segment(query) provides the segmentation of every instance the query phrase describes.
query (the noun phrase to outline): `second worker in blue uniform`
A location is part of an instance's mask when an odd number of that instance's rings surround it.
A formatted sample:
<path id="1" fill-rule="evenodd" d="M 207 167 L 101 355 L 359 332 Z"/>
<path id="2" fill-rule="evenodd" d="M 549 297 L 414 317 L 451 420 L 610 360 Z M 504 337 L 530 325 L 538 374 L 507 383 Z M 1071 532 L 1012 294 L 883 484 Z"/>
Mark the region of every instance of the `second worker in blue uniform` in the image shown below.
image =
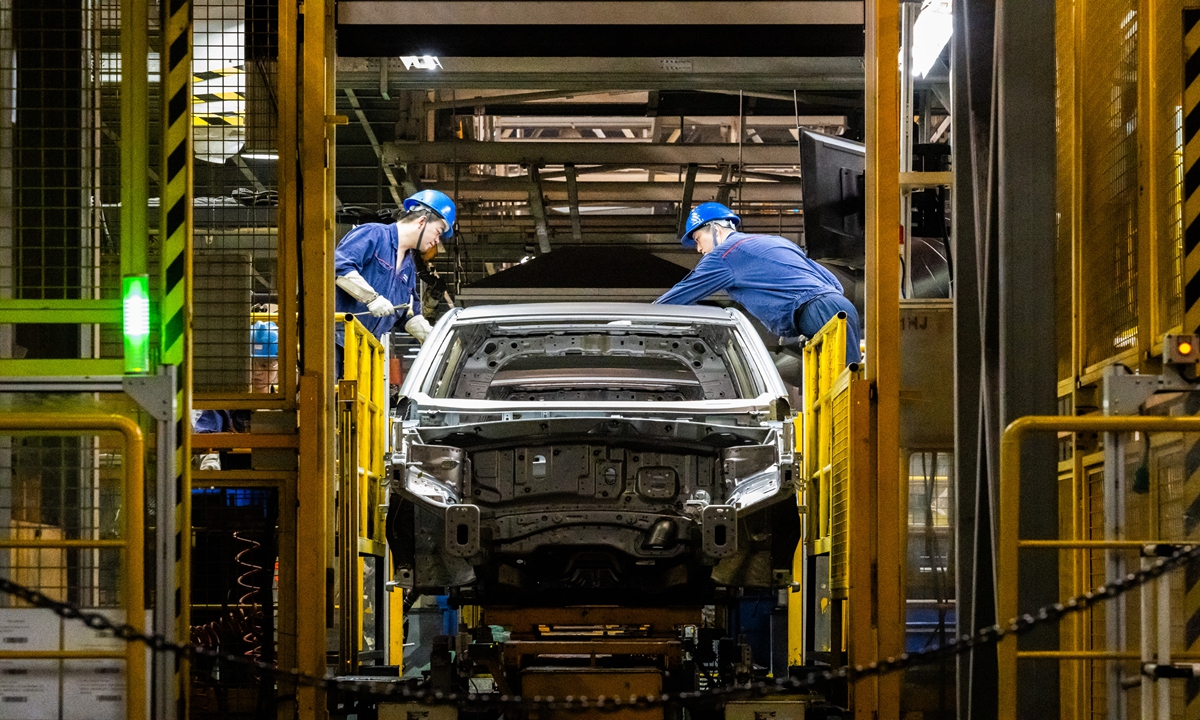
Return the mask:
<path id="1" fill-rule="evenodd" d="M 811 259 L 794 243 L 780 236 L 739 233 L 740 218 L 722 204 L 710 202 L 699 205 L 690 213 L 681 242 L 688 247 L 694 246 L 704 255 L 693 271 L 669 291 L 656 300 L 656 304 L 690 305 L 723 290 L 774 333 L 782 337 L 813 336 L 840 311 L 847 314 L 847 363 L 860 361 L 860 320 L 853 304 L 844 296 L 841 284 L 831 272 Z"/>

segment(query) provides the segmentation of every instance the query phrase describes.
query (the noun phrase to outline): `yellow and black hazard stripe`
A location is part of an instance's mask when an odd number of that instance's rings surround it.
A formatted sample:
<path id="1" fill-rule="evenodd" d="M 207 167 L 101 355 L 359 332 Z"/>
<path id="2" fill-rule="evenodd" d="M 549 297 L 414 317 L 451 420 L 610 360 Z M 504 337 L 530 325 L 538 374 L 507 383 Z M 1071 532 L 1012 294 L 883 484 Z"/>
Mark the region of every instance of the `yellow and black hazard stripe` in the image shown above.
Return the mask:
<path id="1" fill-rule="evenodd" d="M 246 97 L 244 92 L 236 91 L 232 92 L 204 93 L 198 93 L 193 95 L 193 105 L 220 102 L 244 102 Z"/>
<path id="2" fill-rule="evenodd" d="M 1196 194 L 1200 186 L 1200 6 L 1183 10 L 1184 52 L 1184 80 L 1183 103 L 1184 125 L 1184 246 L 1183 250 L 1184 260 L 1183 290 L 1184 298 L 1184 333 L 1200 332 L 1200 195 Z"/>
<path id="3" fill-rule="evenodd" d="M 213 92 L 203 92 L 204 88 L 198 88 L 192 97 L 193 109 L 192 126 L 197 127 L 243 127 L 245 123 L 244 103 L 246 98 L 244 91 L 224 90 Z M 244 65 L 234 65 L 218 69 L 193 73 L 192 77 L 194 84 L 211 83 L 215 86 L 222 85 L 213 81 L 244 74 Z M 212 103 L 222 103 L 219 111 L 208 111 L 203 106 Z M 238 110 L 229 110 L 229 103 L 242 103 Z"/>
<path id="4" fill-rule="evenodd" d="M 244 126 L 245 122 L 244 112 L 226 111 L 209 114 L 194 114 L 192 124 L 197 127 L 211 126 L 220 127 L 240 127 Z"/>
<path id="5" fill-rule="evenodd" d="M 1188 7 L 1183 10 L 1183 185 L 1183 269 L 1184 333 L 1200 333 L 1200 7 Z M 1188 538 L 1200 527 L 1200 440 L 1191 436 L 1184 454 L 1183 498 L 1185 531 Z M 1200 652 L 1200 563 L 1192 562 L 1186 569 L 1184 581 L 1185 593 L 1183 606 L 1185 623 L 1185 642 L 1189 652 Z M 1200 678 L 1189 678 L 1185 683 L 1186 719 L 1200 720 Z M 1189 407 L 1188 412 L 1196 412 L 1200 407 Z M 1200 404 L 1190 400 L 1189 406 Z"/>
<path id="6" fill-rule="evenodd" d="M 176 366 L 174 438 L 159 438 L 160 442 L 173 442 L 175 507 L 172 516 L 174 520 L 174 641 L 184 643 L 190 641 L 190 366 L 188 347 L 192 199 L 192 50 L 192 0 L 165 0 L 162 4 L 163 111 L 159 233 L 161 244 L 161 321 L 162 363 Z M 188 713 L 187 695 L 190 684 L 190 671 L 186 659 L 175 663 L 175 720 L 186 720 Z"/>
<path id="7" fill-rule="evenodd" d="M 214 70 L 203 71 L 194 73 L 193 77 L 194 83 L 200 83 L 231 76 L 245 74 L 244 65 L 234 65 Z"/>

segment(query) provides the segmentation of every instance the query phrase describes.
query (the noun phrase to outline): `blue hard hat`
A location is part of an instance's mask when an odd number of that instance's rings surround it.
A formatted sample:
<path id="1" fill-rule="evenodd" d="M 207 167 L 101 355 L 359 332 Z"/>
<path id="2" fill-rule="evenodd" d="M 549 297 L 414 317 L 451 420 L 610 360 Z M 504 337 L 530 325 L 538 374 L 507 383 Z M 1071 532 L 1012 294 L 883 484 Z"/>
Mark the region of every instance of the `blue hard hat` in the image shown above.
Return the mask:
<path id="1" fill-rule="evenodd" d="M 705 202 L 695 207 L 688 216 L 681 242 L 686 247 L 694 247 L 696 243 L 691 237 L 693 231 L 711 222 L 718 220 L 731 220 L 735 226 L 740 226 L 740 217 L 723 204 L 715 202 Z"/>
<path id="2" fill-rule="evenodd" d="M 449 239 L 453 234 L 453 230 L 456 220 L 456 206 L 452 199 L 442 192 L 435 190 L 423 190 L 412 195 L 403 201 L 403 209 L 408 212 L 421 206 L 432 211 L 445 221 L 448 229 L 440 236 L 444 240 Z"/>
<path id="3" fill-rule="evenodd" d="M 275 322 L 267 321 L 256 321 L 251 328 L 251 356 L 257 358 L 276 358 L 278 354 L 278 328 Z"/>

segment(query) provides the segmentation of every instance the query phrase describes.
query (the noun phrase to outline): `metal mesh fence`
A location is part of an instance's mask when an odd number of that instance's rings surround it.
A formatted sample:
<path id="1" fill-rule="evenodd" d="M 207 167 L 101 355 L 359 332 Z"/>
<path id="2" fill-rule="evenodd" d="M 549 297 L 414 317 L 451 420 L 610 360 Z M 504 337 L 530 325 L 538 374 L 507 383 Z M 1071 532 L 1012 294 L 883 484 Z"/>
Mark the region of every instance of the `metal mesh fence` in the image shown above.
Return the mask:
<path id="1" fill-rule="evenodd" d="M 1085 470 L 1085 494 L 1086 530 L 1085 539 L 1104 540 L 1104 469 L 1092 467 Z M 1089 717 L 1107 717 L 1107 663 L 1100 661 L 1088 661 L 1086 665 L 1088 713 Z M 1086 628 L 1088 647 L 1104 648 L 1107 643 L 1106 624 L 1108 607 L 1102 603 L 1088 610 Z M 1103 584 L 1106 573 L 1105 558 L 1103 551 L 1087 551 L 1088 557 L 1085 584 L 1091 588 Z"/>
<path id="2" fill-rule="evenodd" d="M 1086 51 L 1086 65 L 1081 66 L 1081 141 L 1083 190 L 1081 260 L 1083 299 L 1083 367 L 1093 365 L 1136 345 L 1137 320 L 1138 164 L 1138 28 L 1137 3 L 1131 0 L 1089 4 L 1084 17 L 1083 37 L 1076 39 Z"/>
<path id="3" fill-rule="evenodd" d="M 229 652 L 270 662 L 275 658 L 277 615 L 278 504 L 276 491 L 269 489 L 206 488 L 193 490 L 193 575 L 191 604 L 192 640 Z M 191 713 L 194 718 L 264 717 L 264 713 L 273 714 L 273 682 L 237 668 L 219 668 L 206 661 L 200 661 L 193 667 Z"/>
<path id="4" fill-rule="evenodd" d="M 1072 242 L 1074 221 L 1073 190 L 1073 169 L 1071 160 L 1074 156 L 1073 138 L 1064 137 L 1063 132 L 1074 128 L 1076 123 L 1075 110 L 1074 55 L 1070 52 L 1071 26 L 1074 20 L 1072 9 L 1074 3 L 1060 3 L 1056 14 L 1058 51 L 1056 55 L 1056 129 L 1059 139 L 1057 146 L 1057 166 L 1056 277 L 1057 281 L 1056 304 L 1056 333 L 1059 379 L 1071 378 L 1072 372 L 1073 321 L 1072 312 L 1073 279 L 1072 274 Z"/>
<path id="5" fill-rule="evenodd" d="M 277 108 L 276 67 L 278 43 L 276 3 L 269 0 L 201 0 L 194 4 L 193 118 L 195 206 L 194 210 L 193 375 L 196 397 L 273 393 L 274 382 L 252 382 L 255 366 L 271 364 L 278 355 L 278 277 L 276 168 L 278 160 L 276 137 Z"/>
<path id="6" fill-rule="evenodd" d="M 1182 270 L 1183 137 L 1182 116 L 1182 42 L 1182 0 L 1162 0 L 1156 12 L 1155 52 L 1160 67 L 1150 69 L 1154 75 L 1156 117 L 1166 125 L 1157 132 L 1157 142 L 1152 145 L 1149 171 L 1157 180 L 1159 211 L 1154 219 L 1157 244 L 1159 313 L 1157 335 L 1182 324 L 1183 316 L 1181 284 Z"/>
<path id="7" fill-rule="evenodd" d="M 119 0 L 99 0 L 89 3 L 0 3 L 0 300 L 106 300 L 120 297 L 120 207 L 123 170 L 120 163 L 122 70 L 121 35 L 122 20 Z M 76 325 L 25 323 L 0 325 L 0 356 L 20 358 L 71 358 L 120 357 L 121 331 L 118 325 Z M 151 195 L 157 195 L 158 130 L 158 52 L 150 52 L 147 58 L 150 81 L 144 102 L 151 127 L 148 139 L 149 166 L 146 170 Z M 149 47 L 158 46 L 158 5 L 151 1 L 148 16 Z"/>
<path id="8" fill-rule="evenodd" d="M 102 436 L 0 436 L 0 538 L 58 540 L 116 540 L 121 537 L 122 488 L 122 449 L 112 439 Z M 54 598 L 90 607 L 117 607 L 120 582 L 120 549 L 46 549 L 0 548 L 0 574 L 39 590 Z M 0 607 L 12 602 L 0 596 Z"/>
<path id="9" fill-rule="evenodd" d="M 1184 516 L 1187 508 L 1184 502 L 1184 488 L 1183 457 L 1177 448 L 1171 448 L 1168 452 L 1160 454 L 1156 459 L 1156 473 L 1160 496 L 1159 521 L 1163 538 L 1185 538 Z M 1171 638 L 1187 638 L 1187 622 L 1184 610 L 1184 599 L 1186 595 L 1186 580 L 1180 573 L 1169 575 L 1169 591 L 1171 595 Z M 1171 688 L 1172 718 L 1184 718 L 1186 706 L 1184 688 L 1174 683 Z M 1188 574 L 1194 573 L 1195 569 L 1189 569 Z"/>

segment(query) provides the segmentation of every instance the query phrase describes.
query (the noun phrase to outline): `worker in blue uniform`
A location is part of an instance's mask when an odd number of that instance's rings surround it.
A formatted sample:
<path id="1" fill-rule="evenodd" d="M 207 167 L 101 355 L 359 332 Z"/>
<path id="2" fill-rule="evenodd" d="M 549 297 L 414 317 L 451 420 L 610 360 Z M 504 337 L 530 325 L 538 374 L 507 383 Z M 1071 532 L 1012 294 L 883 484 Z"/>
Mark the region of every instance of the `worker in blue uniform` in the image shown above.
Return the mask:
<path id="1" fill-rule="evenodd" d="M 740 218 L 724 205 L 714 202 L 699 204 L 689 215 L 681 242 L 687 247 L 695 247 L 703 256 L 693 271 L 654 303 L 691 305 L 723 289 L 770 330 L 781 337 L 813 336 L 840 311 L 847 315 L 847 362 L 859 362 L 861 333 L 858 315 L 853 305 L 843 294 L 843 287 L 832 273 L 808 257 L 795 243 L 779 236 L 739 232 Z"/>
<path id="2" fill-rule="evenodd" d="M 417 255 L 435 252 L 439 244 L 452 236 L 457 207 L 448 196 L 436 190 L 423 190 L 406 199 L 403 204 L 403 213 L 394 224 L 368 223 L 355 227 L 344 237 L 335 250 L 336 312 L 354 314 L 373 335 L 382 340 L 398 321 L 405 317 L 403 328 L 419 341 L 424 342 L 432 328 L 421 312 L 420 294 L 417 290 Z M 339 324 L 335 338 L 340 377 L 340 360 L 342 356 L 343 330 Z"/>

